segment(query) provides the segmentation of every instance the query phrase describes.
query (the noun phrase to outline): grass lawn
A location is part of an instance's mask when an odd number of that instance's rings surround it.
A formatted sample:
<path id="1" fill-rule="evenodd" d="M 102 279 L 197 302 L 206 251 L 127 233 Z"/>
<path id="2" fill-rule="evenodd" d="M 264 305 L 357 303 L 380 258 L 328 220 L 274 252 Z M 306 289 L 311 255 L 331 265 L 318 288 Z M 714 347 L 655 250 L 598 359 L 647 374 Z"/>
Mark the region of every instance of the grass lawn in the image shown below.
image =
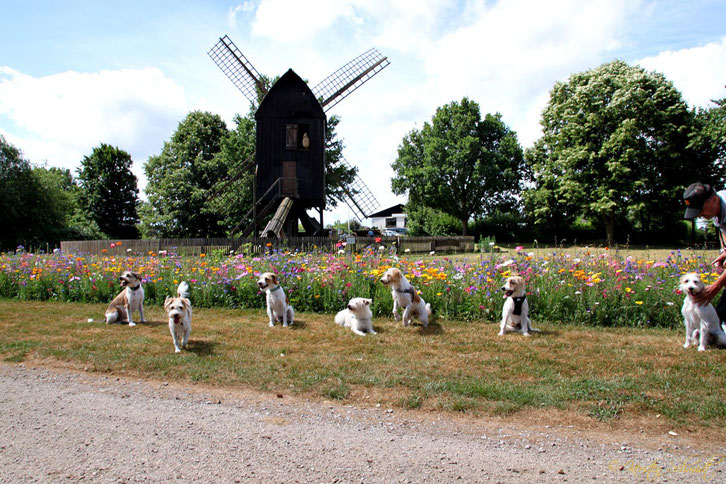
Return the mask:
<path id="1" fill-rule="evenodd" d="M 417 326 L 405 328 L 388 317 L 373 318 L 378 335 L 361 337 L 334 324 L 332 315 L 300 313 L 293 328 L 268 327 L 264 310 L 195 309 L 189 349 L 176 355 L 162 308 L 146 306 L 148 323 L 134 327 L 87 322 L 88 318 L 101 320 L 105 305 L 51 302 L 22 302 L 0 299 L 0 358 L 7 362 L 41 362 L 62 367 L 86 367 L 90 371 L 187 383 L 197 382 L 212 386 L 242 388 L 341 401 L 429 411 L 462 412 L 473 415 L 501 415 L 542 410 L 567 413 L 577 418 L 603 422 L 646 420 L 666 422 L 675 428 L 718 429 L 726 424 L 726 351 L 711 349 L 704 353 L 682 348 L 683 337 L 680 331 L 637 328 L 594 328 L 577 325 L 543 325 L 533 322 L 542 332 L 529 338 L 516 334 L 498 337 L 496 323 L 471 323 L 434 319 L 428 328 Z"/>

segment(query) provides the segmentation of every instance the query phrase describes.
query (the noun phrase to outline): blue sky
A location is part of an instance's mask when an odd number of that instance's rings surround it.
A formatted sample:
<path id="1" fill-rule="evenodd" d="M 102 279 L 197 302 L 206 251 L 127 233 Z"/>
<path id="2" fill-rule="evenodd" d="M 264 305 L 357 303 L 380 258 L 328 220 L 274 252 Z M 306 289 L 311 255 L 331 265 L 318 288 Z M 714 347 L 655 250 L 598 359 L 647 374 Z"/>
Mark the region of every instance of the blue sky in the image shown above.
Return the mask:
<path id="1" fill-rule="evenodd" d="M 539 118 L 553 83 L 617 58 L 667 75 L 691 106 L 707 107 L 711 99 L 726 97 L 726 0 L 665 1 L 641 0 L 502 0 L 498 1 L 350 0 L 158 1 L 106 1 L 0 0 L 4 19 L 0 31 L 0 133 L 33 163 L 68 168 L 75 172 L 83 157 L 101 143 L 109 143 L 130 152 L 142 192 L 146 182 L 142 167 L 150 155 L 156 155 L 188 112 L 198 108 L 220 114 L 231 128 L 234 113 L 247 113 L 248 103 L 206 54 L 219 37 L 227 33 L 261 74 L 276 76 L 291 68 L 313 85 L 369 47 L 377 47 L 392 64 L 328 113 L 341 116 L 338 132 L 345 144 L 345 158 L 359 167 L 361 176 L 383 207 L 406 201 L 390 191 L 391 165 L 404 134 L 428 121 L 439 106 L 467 96 L 479 103 L 483 113 L 501 112 L 504 121 L 518 133 L 521 145 L 528 148 L 539 136 Z M 349 213 L 344 205 L 325 214 L 326 222 L 346 219 Z"/>

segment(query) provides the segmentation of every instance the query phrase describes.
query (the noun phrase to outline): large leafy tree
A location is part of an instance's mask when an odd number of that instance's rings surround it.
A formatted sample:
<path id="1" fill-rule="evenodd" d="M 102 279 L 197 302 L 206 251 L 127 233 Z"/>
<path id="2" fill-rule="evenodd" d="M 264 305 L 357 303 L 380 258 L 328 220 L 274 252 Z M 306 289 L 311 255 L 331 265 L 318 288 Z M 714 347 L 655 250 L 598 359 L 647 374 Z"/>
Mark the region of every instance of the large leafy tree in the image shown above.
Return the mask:
<path id="1" fill-rule="evenodd" d="M 142 210 L 142 230 L 145 235 L 150 234 L 165 237 L 193 237 L 224 236 L 225 230 L 219 223 L 223 215 L 208 210 L 207 203 L 211 188 L 223 177 L 227 175 L 226 167 L 212 159 L 220 152 L 222 142 L 228 134 L 226 125 L 219 115 L 206 112 L 192 111 L 180 123 L 169 141 L 165 142 L 160 155 L 150 157 L 144 167 L 148 180 L 146 191 L 148 203 Z"/>
<path id="2" fill-rule="evenodd" d="M 632 66 L 622 61 L 613 61 L 592 70 L 572 75 L 566 82 L 556 83 L 542 117 L 543 135 L 527 153 L 526 158 L 533 171 L 535 187 L 523 193 L 528 214 L 543 228 L 554 230 L 569 226 L 577 220 L 582 219 L 603 225 L 608 242 L 614 241 L 616 227 L 619 223 L 646 233 L 655 233 L 672 228 L 680 218 L 682 189 L 693 180 L 710 180 L 714 173 L 713 152 L 703 143 L 693 142 L 695 133 L 694 114 L 687 106 L 681 95 L 663 75 Z"/>
<path id="3" fill-rule="evenodd" d="M 716 176 L 713 181 L 722 188 L 726 180 L 726 97 L 718 100 L 713 100 L 713 105 L 706 109 L 698 111 L 697 117 L 700 124 L 700 136 L 696 139 L 695 143 L 703 142 L 712 149 L 715 154 L 715 162 Z"/>
<path id="4" fill-rule="evenodd" d="M 78 170 L 78 183 L 81 188 L 80 195 L 80 204 L 90 220 L 94 221 L 103 233 L 112 238 L 128 239 L 137 238 L 139 234 L 136 226 L 139 222 L 137 207 L 139 203 L 138 195 L 137 178 L 131 171 L 132 159 L 128 153 L 118 148 L 103 143 L 98 147 L 94 147 L 90 156 L 85 156 Z"/>
<path id="5" fill-rule="evenodd" d="M 82 235 L 75 223 L 77 208 L 77 188 L 69 170 L 55 168 L 33 167 L 29 161 L 23 158 L 20 151 L 0 136 L 0 224 L 3 228 L 0 232 L 0 249 L 13 249 L 20 245 L 36 249 L 57 246 L 61 239 L 76 238 Z"/>
<path id="6" fill-rule="evenodd" d="M 510 206 L 522 180 L 526 177 L 522 150 L 515 134 L 502 120 L 500 114 L 488 114 L 482 119 L 478 104 L 465 97 L 459 102 L 453 102 L 437 109 L 430 123 L 426 121 L 421 130 L 414 129 L 406 135 L 398 149 L 398 156 L 392 165 L 396 174 L 392 180 L 393 193 L 400 194 L 408 193 L 408 206 L 423 206 L 432 208 L 455 217 L 461 224 L 463 235 L 467 234 L 468 221 L 473 216 L 485 215 L 493 210 L 506 206 Z"/>

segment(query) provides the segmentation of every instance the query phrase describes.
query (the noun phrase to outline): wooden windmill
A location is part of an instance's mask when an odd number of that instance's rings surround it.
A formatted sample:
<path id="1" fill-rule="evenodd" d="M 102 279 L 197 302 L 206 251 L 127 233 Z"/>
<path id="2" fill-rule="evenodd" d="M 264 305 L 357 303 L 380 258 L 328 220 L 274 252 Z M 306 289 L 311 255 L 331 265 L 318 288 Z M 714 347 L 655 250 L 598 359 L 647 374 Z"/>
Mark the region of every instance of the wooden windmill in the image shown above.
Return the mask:
<path id="1" fill-rule="evenodd" d="M 254 171 L 253 207 L 243 220 L 253 220 L 241 233 L 243 237 L 255 232 L 260 221 L 274 211 L 274 215 L 261 233 L 265 236 L 295 236 L 298 232 L 298 220 L 308 234 L 320 233 L 323 228 L 323 213 L 325 206 L 325 152 L 326 112 L 387 66 L 390 62 L 375 49 L 370 49 L 335 71 L 312 89 L 290 68 L 267 91 L 258 72 L 230 39 L 224 35 L 207 53 L 251 103 L 257 103 L 259 94 L 264 95 L 255 114 L 256 126 L 256 138 L 255 153 L 239 165 L 231 176 L 217 185 L 210 198 L 224 203 L 239 194 L 239 185 L 246 172 Z M 357 174 L 352 184 L 344 188 L 347 204 L 360 221 L 379 208 L 379 203 Z M 309 208 L 319 212 L 319 222 L 307 214 Z M 241 221 L 232 231 L 236 232 L 240 227 Z M 351 165 L 343 158 L 344 164 Z"/>

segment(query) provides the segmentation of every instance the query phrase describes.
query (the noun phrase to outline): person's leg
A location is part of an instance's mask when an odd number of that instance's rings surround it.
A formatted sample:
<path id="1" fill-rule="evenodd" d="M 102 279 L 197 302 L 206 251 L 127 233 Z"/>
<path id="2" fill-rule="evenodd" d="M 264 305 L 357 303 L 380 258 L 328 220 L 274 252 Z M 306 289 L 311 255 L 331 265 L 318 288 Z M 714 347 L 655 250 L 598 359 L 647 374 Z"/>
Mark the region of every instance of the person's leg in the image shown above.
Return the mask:
<path id="1" fill-rule="evenodd" d="M 726 321 L 726 291 L 722 291 L 720 299 L 717 304 L 715 308 L 721 322 Z"/>

